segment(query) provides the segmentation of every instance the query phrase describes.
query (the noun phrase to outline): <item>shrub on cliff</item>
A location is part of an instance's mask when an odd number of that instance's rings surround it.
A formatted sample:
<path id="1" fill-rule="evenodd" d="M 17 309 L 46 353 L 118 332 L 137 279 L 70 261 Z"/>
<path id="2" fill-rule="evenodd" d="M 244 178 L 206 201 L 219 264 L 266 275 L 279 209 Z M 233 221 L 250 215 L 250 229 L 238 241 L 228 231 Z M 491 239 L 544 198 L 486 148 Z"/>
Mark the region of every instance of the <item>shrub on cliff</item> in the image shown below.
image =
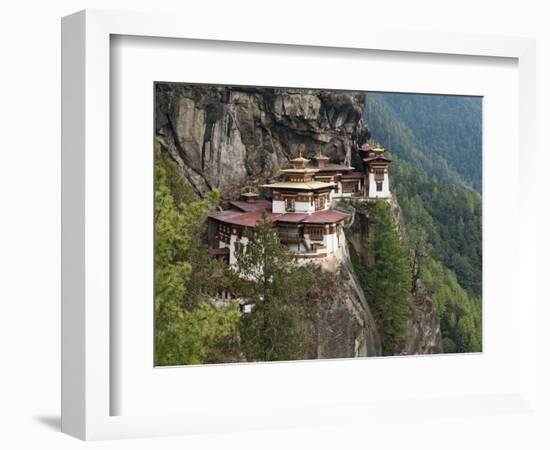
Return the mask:
<path id="1" fill-rule="evenodd" d="M 397 226 L 391 214 L 389 206 L 385 201 L 379 200 L 373 205 L 373 220 L 372 229 L 369 234 L 368 247 L 369 251 L 373 257 L 373 265 L 367 269 L 365 276 L 361 277 L 366 285 L 369 300 L 373 308 L 373 313 L 381 334 L 383 354 L 393 355 L 402 343 L 406 329 L 409 313 L 408 298 L 410 294 L 411 274 L 405 246 L 401 240 Z"/>
<path id="2" fill-rule="evenodd" d="M 202 223 L 210 206 L 218 201 L 216 193 L 206 200 L 195 200 L 176 205 L 173 192 L 167 178 L 167 167 L 160 158 L 156 166 L 155 203 L 155 365 L 178 365 L 203 363 L 216 348 L 219 340 L 232 333 L 239 316 L 236 308 L 227 306 L 221 307 L 213 305 L 199 294 L 212 282 L 207 278 L 199 279 L 195 276 L 198 271 L 215 271 L 217 262 L 204 251 L 199 236 L 202 229 Z"/>
<path id="3" fill-rule="evenodd" d="M 280 241 L 279 235 L 272 223 L 267 221 L 265 214 L 262 222 L 246 233 L 247 243 L 237 242 L 235 246 L 236 261 L 235 270 L 239 275 L 237 290 L 253 307 L 251 312 L 243 315 L 240 320 L 239 327 L 241 342 L 241 349 L 249 361 L 269 361 L 302 359 L 305 355 L 306 338 L 303 322 L 310 303 L 307 293 L 313 277 L 312 272 L 296 263 L 296 259 Z"/>

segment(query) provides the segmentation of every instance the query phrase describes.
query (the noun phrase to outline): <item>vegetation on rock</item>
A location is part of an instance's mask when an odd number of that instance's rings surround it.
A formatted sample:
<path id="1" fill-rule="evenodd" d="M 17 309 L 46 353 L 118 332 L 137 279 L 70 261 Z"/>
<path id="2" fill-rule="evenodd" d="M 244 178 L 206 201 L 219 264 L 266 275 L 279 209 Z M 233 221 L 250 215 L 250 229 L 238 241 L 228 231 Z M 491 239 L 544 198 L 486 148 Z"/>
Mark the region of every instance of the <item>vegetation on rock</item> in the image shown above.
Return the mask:
<path id="1" fill-rule="evenodd" d="M 159 154 L 156 169 L 155 206 L 155 365 L 178 365 L 203 363 L 216 348 L 219 340 L 233 333 L 238 319 L 238 312 L 234 306 L 217 306 L 211 303 L 206 292 L 211 291 L 214 280 L 210 277 L 197 277 L 201 273 L 216 273 L 221 269 L 214 259 L 209 257 L 200 238 L 202 231 L 202 224 L 209 208 L 219 200 L 215 190 L 207 200 L 196 200 L 176 205 L 166 174 L 171 163 Z M 183 181 L 179 186 L 182 194 L 186 191 Z"/>
<path id="2" fill-rule="evenodd" d="M 392 174 L 394 190 L 397 194 L 407 225 L 407 232 L 411 236 L 410 245 L 414 246 L 417 242 L 416 236 L 422 236 L 421 258 L 416 262 L 419 276 L 426 284 L 440 316 L 444 352 L 472 352 L 481 351 L 482 333 L 481 311 L 482 275 L 481 220 L 481 200 L 479 194 L 458 185 L 445 185 L 418 173 L 410 163 L 396 159 Z"/>
<path id="3" fill-rule="evenodd" d="M 237 291 L 252 305 L 252 312 L 242 315 L 239 325 L 241 348 L 248 361 L 269 361 L 302 359 L 306 351 L 306 336 L 303 324 L 307 312 L 313 305 L 307 295 L 308 287 L 312 284 L 313 276 L 312 271 L 298 265 L 296 259 L 280 241 L 279 236 L 274 226 L 264 215 L 262 222 L 245 234 L 248 241 L 245 245 L 239 241 L 236 245 L 236 257 L 235 272 L 239 274 Z"/>
<path id="4" fill-rule="evenodd" d="M 398 156 L 414 164 L 428 177 L 435 176 L 440 182 L 464 183 L 481 193 L 482 181 L 482 99 L 478 97 L 390 93 L 369 93 L 366 105 L 366 117 L 374 139 L 388 146 Z"/>
<path id="5" fill-rule="evenodd" d="M 387 355 L 395 354 L 397 350 L 402 343 L 409 316 L 408 298 L 411 290 L 411 272 L 407 256 L 406 249 L 386 201 L 378 200 L 372 207 L 372 220 L 366 245 L 373 263 L 365 265 L 355 258 L 354 267 L 372 308 L 374 317 L 380 332 L 383 352 Z"/>
<path id="6" fill-rule="evenodd" d="M 369 94 L 366 111 L 366 116 L 373 131 L 373 138 L 391 150 L 393 162 L 390 177 L 392 190 L 398 200 L 404 215 L 414 270 L 413 277 L 420 277 L 425 283 L 440 317 L 444 352 L 474 352 L 482 350 L 482 208 L 481 195 L 468 186 L 481 189 L 481 100 L 457 97 L 400 95 L 401 101 L 395 94 Z M 418 259 L 414 254 L 416 250 L 420 251 Z M 434 133 L 431 139 L 427 130 Z M 412 121 L 413 111 L 417 121 Z M 414 249 L 422 241 L 421 248 Z"/>

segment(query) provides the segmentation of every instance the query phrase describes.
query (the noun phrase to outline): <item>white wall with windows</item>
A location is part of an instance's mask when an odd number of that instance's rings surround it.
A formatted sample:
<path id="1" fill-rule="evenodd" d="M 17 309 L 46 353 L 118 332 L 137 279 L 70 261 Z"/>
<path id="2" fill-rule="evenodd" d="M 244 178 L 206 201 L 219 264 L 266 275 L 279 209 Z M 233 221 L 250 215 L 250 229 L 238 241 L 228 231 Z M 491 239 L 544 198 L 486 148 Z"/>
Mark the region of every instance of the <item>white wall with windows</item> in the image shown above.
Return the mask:
<path id="1" fill-rule="evenodd" d="M 388 175 L 386 172 L 382 181 L 375 179 L 375 173 L 369 173 L 369 190 L 368 197 L 373 198 L 390 198 L 391 196 L 389 185 L 389 180 Z"/>

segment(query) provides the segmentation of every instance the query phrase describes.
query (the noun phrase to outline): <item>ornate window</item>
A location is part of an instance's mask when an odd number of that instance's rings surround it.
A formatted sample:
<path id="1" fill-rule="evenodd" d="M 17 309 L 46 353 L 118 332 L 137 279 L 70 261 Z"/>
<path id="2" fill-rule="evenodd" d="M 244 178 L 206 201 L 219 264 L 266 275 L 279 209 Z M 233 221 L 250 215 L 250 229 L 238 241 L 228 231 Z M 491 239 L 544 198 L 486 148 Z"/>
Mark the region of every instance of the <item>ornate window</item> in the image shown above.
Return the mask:
<path id="1" fill-rule="evenodd" d="M 376 184 L 376 189 L 379 193 L 380 192 L 383 190 L 383 182 L 381 181 L 377 181 Z"/>
<path id="2" fill-rule="evenodd" d="M 285 204 L 285 210 L 289 212 L 291 212 L 295 211 L 295 201 L 294 197 L 286 197 L 284 198 Z"/>
<path id="3" fill-rule="evenodd" d="M 298 228 L 288 227 L 278 227 L 277 229 L 281 242 L 286 244 L 293 243 L 299 243 L 302 238 L 300 235 Z"/>
<path id="4" fill-rule="evenodd" d="M 324 195 L 320 195 L 316 197 L 315 198 L 315 210 L 321 210 L 325 209 L 326 205 L 326 196 Z"/>
<path id="5" fill-rule="evenodd" d="M 324 229 L 321 227 L 311 227 L 307 230 L 311 240 L 313 240 L 322 241 L 324 233 L 323 234 Z"/>
<path id="6" fill-rule="evenodd" d="M 218 236 L 219 240 L 228 244 L 230 243 L 230 241 L 231 227 L 228 225 L 223 223 L 219 225 L 219 231 Z"/>
<path id="7" fill-rule="evenodd" d="M 343 185 L 343 192 L 346 193 L 354 193 L 358 191 L 358 182 L 344 182 Z"/>

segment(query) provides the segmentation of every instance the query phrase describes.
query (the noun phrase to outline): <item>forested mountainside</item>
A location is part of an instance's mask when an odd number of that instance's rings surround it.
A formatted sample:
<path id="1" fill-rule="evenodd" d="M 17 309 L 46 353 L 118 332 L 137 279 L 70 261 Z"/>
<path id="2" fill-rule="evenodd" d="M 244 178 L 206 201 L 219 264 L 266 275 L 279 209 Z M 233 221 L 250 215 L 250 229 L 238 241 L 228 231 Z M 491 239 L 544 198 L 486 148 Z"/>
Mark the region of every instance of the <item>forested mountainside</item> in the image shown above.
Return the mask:
<path id="1" fill-rule="evenodd" d="M 374 140 L 390 150 L 393 160 L 390 172 L 392 189 L 402 209 L 411 243 L 411 251 L 416 253 L 420 276 L 427 285 L 440 316 L 444 351 L 481 351 L 482 239 L 482 212 L 481 195 L 467 186 L 465 180 L 459 171 L 478 163 L 477 171 L 481 177 L 481 137 L 477 136 L 481 125 L 481 111 L 467 98 L 374 93 L 368 95 L 365 113 Z M 465 162 L 454 170 L 455 152 L 460 147 Z M 471 185 L 482 185 L 473 177 Z M 437 142 L 441 142 L 441 148 L 432 148 Z M 434 138 L 428 136 L 432 130 L 433 125 Z"/>
<path id="2" fill-rule="evenodd" d="M 251 315 L 238 315 L 233 307 L 212 303 L 211 293 L 221 288 L 247 294 L 252 299 L 263 293 L 253 286 L 243 286 L 243 279 L 235 279 L 233 271 L 224 270 L 205 248 L 203 225 L 207 212 L 237 198 L 242 191 L 271 179 L 299 153 L 310 159 L 321 150 L 333 162 L 356 163 L 358 146 L 367 140 L 370 131 L 362 119 L 366 93 L 296 89 L 247 88 L 159 83 L 156 87 L 156 278 L 156 364 L 161 365 L 364 356 L 438 353 L 443 350 L 439 313 L 418 273 L 414 272 L 405 227 L 397 200 L 375 206 L 361 203 L 346 205 L 353 219 L 347 226 L 345 246 L 349 252 L 335 272 L 311 270 L 293 272 L 293 289 L 287 289 L 288 283 L 275 283 L 276 290 L 268 293 L 276 300 L 269 312 L 259 306 Z M 267 334 L 258 332 L 258 323 L 277 334 L 277 350 L 266 355 L 264 346 L 249 336 L 260 336 L 264 342 Z M 261 227 L 258 234 L 273 245 L 272 257 L 283 260 L 282 250 L 270 240 L 271 232 Z M 273 279 L 288 276 L 288 270 L 275 263 Z M 470 347 L 456 345 L 458 351 L 472 351 Z M 315 282 L 304 287 L 313 276 Z"/>
<path id="3" fill-rule="evenodd" d="M 435 176 L 438 180 L 454 182 L 460 180 L 481 193 L 482 179 L 482 97 L 447 96 L 439 95 L 380 93 L 370 93 L 366 110 L 367 122 L 371 127 L 374 140 L 385 143 L 397 155 L 411 162 L 429 176 Z"/>

